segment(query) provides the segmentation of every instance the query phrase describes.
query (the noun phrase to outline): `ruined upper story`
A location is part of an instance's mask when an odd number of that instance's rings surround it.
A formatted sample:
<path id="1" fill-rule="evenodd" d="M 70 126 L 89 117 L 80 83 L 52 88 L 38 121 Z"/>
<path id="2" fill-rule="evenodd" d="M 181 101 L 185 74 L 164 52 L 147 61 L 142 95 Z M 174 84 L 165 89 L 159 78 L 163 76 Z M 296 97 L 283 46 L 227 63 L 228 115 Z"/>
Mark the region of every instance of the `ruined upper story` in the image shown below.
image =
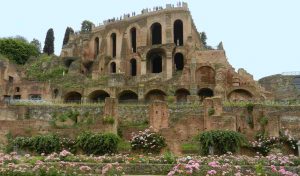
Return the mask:
<path id="1" fill-rule="evenodd" d="M 61 57 L 58 64 L 64 65 L 67 70 L 66 75 L 77 78 L 80 83 L 75 83 L 64 84 L 58 80 L 59 84 L 51 83 L 47 84 L 39 83 L 39 91 L 33 91 L 29 82 L 21 76 L 19 80 L 10 85 L 10 89 L 3 92 L 3 96 L 12 97 L 16 95 L 21 98 L 37 95 L 43 99 L 54 100 L 61 99 L 66 102 L 73 101 L 79 102 L 86 101 L 104 101 L 105 97 L 111 97 L 123 99 L 145 100 L 156 99 L 164 100 L 166 96 L 176 96 L 179 101 L 192 101 L 212 96 L 220 96 L 224 99 L 235 100 L 254 100 L 268 99 L 270 95 L 257 82 L 253 80 L 253 76 L 242 69 L 236 71 L 228 62 L 222 43 L 215 49 L 204 45 L 194 23 L 186 2 L 175 7 L 169 4 L 164 8 L 158 7 L 153 10 L 143 9 L 141 14 L 131 16 L 127 14 L 120 18 L 107 20 L 99 26 L 94 26 L 90 32 L 70 34 L 68 43 L 62 48 Z M 14 92 L 18 86 L 24 92 Z M 4 77 L 12 74 L 6 73 Z"/>

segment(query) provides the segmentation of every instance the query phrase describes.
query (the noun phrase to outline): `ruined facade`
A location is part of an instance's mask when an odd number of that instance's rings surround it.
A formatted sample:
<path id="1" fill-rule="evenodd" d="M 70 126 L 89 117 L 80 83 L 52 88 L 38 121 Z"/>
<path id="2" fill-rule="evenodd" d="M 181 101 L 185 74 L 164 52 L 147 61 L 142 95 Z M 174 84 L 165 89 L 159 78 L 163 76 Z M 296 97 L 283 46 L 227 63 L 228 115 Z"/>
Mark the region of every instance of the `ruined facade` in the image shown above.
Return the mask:
<path id="1" fill-rule="evenodd" d="M 252 76 L 243 69 L 236 71 L 228 62 L 221 42 L 217 49 L 205 46 L 201 41 L 200 35 L 196 28 L 186 2 L 176 7 L 169 5 L 164 8 L 157 8 L 152 11 L 144 9 L 141 14 L 132 16 L 126 15 L 121 19 L 107 21 L 98 26 L 94 26 L 90 32 L 72 34 L 67 44 L 62 48 L 61 55 L 62 65 L 68 69 L 68 74 L 80 75 L 79 79 L 85 79 L 95 83 L 100 80 L 105 81 L 97 85 L 85 85 L 79 88 L 65 87 L 47 81 L 43 82 L 35 82 L 26 80 L 22 71 L 18 72 L 16 68 L 2 61 L 1 67 L 1 94 L 4 101 L 8 99 L 42 99 L 48 101 L 81 102 L 95 102 L 104 101 L 106 97 L 116 98 L 120 101 L 140 101 L 165 100 L 169 97 L 173 97 L 178 102 L 187 102 L 202 101 L 207 97 L 218 96 L 225 100 L 233 101 L 240 100 L 264 100 L 270 98 L 270 94 L 263 89 L 254 81 Z"/>

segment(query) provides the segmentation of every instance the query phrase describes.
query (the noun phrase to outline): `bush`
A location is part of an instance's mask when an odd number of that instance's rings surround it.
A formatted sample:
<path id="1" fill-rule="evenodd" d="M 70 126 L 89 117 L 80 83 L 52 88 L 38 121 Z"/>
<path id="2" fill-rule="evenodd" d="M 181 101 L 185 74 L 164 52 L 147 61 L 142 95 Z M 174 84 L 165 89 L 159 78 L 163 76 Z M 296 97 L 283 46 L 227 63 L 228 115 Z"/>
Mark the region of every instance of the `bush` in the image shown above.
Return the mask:
<path id="1" fill-rule="evenodd" d="M 58 136 L 56 135 L 48 134 L 50 135 L 40 135 L 32 137 L 18 137 L 13 140 L 12 141 L 12 145 L 17 147 L 18 148 L 23 150 L 27 150 L 35 152 L 40 154 L 43 153 L 47 154 L 60 151 L 60 140 Z"/>
<path id="2" fill-rule="evenodd" d="M 100 155 L 107 154 L 116 153 L 117 151 L 118 144 L 120 140 L 118 136 L 114 134 L 110 133 L 103 134 L 99 133 L 83 132 L 85 133 L 81 133 L 77 138 L 77 146 L 81 149 L 87 154 L 91 154 Z"/>
<path id="3" fill-rule="evenodd" d="M 209 154 L 209 148 L 211 145 L 214 149 L 215 154 L 224 154 L 228 152 L 236 152 L 239 148 L 239 147 L 247 144 L 247 141 L 245 137 L 240 133 L 233 131 L 227 131 L 218 130 L 214 131 L 210 131 L 204 132 L 199 135 L 198 139 L 200 143 L 201 153 L 205 155 Z"/>
<path id="4" fill-rule="evenodd" d="M 2 54 L 7 57 L 14 62 L 18 64 L 25 64 L 28 59 L 31 57 L 29 56 L 38 56 L 38 51 L 37 51 L 35 46 L 31 44 L 24 40 L 22 40 L 15 38 L 1 38 L 0 41 L 0 54 Z"/>
<path id="5" fill-rule="evenodd" d="M 144 152 L 149 153 L 159 153 L 163 147 L 167 146 L 166 145 L 164 137 L 157 133 L 153 132 L 152 132 L 148 129 L 144 130 L 146 131 L 141 131 L 137 134 L 133 136 L 130 142 L 131 144 L 132 150 Z"/>
<path id="6" fill-rule="evenodd" d="M 31 139 L 32 141 L 32 147 L 34 151 L 40 154 L 43 153 L 48 154 L 53 152 L 57 152 L 60 151 L 60 140 L 58 136 L 50 134 L 51 135 L 42 135 L 36 136 Z"/>

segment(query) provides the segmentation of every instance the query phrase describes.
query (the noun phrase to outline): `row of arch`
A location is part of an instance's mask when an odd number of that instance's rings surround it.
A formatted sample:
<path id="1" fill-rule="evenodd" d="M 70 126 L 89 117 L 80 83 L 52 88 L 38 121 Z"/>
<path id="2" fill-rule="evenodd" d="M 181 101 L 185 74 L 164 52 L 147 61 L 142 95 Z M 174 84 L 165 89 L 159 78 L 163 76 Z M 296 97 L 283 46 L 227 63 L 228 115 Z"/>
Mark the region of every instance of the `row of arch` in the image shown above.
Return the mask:
<path id="1" fill-rule="evenodd" d="M 235 90 L 234 90 L 228 94 L 228 99 L 233 101 L 240 100 L 249 100 L 253 98 L 253 96 L 249 91 L 242 89 L 237 89 Z M 148 91 L 144 97 L 146 102 L 150 102 L 156 100 L 165 101 L 166 99 L 167 94 L 163 91 L 159 89 L 154 89 L 149 91 Z M 110 97 L 109 93 L 103 90 L 95 90 L 88 95 L 87 100 L 88 102 L 95 103 L 100 102 L 104 102 L 105 98 Z M 138 94 L 133 91 L 129 90 L 125 90 L 125 91 L 120 92 L 117 97 L 120 103 L 121 102 L 137 102 L 138 100 Z M 174 95 L 176 98 L 176 102 L 187 102 L 188 100 L 188 96 L 191 95 L 189 90 L 188 90 L 184 88 L 181 88 L 176 90 Z M 80 103 L 82 100 L 82 96 L 79 92 L 73 91 L 65 94 L 64 98 L 64 102 L 69 103 L 67 102 Z M 208 88 L 203 88 L 198 91 L 197 95 L 199 96 L 201 102 L 202 101 L 206 98 L 214 96 L 214 93 L 212 89 Z"/>
<path id="2" fill-rule="evenodd" d="M 174 43 L 178 46 L 183 46 L 183 24 L 182 20 L 178 19 L 174 21 L 173 26 L 173 37 Z M 151 25 L 150 29 L 151 33 L 150 32 L 151 38 L 151 44 L 153 45 L 162 44 L 162 27 L 160 23 L 156 22 Z M 137 31 L 135 27 L 130 28 L 130 41 L 132 52 L 136 53 L 137 49 Z M 114 59 L 116 57 L 117 47 L 117 34 L 113 32 L 110 36 L 111 54 L 111 55 Z M 95 57 L 97 57 L 99 53 L 100 42 L 98 37 L 97 36 L 94 40 L 94 49 Z"/>
<path id="3" fill-rule="evenodd" d="M 161 53 L 156 53 L 154 54 L 150 54 L 152 55 L 148 56 L 147 63 L 147 67 L 148 73 L 161 73 L 163 70 L 163 57 Z M 173 59 L 175 69 L 176 71 L 180 71 L 183 70 L 184 66 L 184 57 L 182 53 L 176 53 L 174 56 L 174 61 Z M 134 58 L 133 58 L 129 61 L 130 67 L 130 75 L 132 76 L 136 76 L 137 74 L 137 60 Z M 116 64 L 114 61 L 110 63 L 110 73 L 116 73 Z"/>

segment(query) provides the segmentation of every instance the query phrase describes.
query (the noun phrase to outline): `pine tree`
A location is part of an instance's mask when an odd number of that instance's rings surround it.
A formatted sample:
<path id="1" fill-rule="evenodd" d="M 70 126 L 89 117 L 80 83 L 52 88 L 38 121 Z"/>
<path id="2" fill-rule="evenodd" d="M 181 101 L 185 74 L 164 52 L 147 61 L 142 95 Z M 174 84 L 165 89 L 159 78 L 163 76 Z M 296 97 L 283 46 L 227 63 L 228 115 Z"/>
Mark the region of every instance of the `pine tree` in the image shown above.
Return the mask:
<path id="1" fill-rule="evenodd" d="M 204 46 L 207 46 L 206 39 L 207 41 L 207 37 L 205 32 L 202 32 L 201 35 L 201 40 Z"/>
<path id="2" fill-rule="evenodd" d="M 52 28 L 50 28 L 47 32 L 45 40 L 45 44 L 43 49 L 43 53 L 48 53 L 46 54 L 50 55 L 54 53 L 54 32 Z"/>
<path id="3" fill-rule="evenodd" d="M 63 41 L 63 46 L 67 44 L 69 40 L 69 36 L 70 34 L 74 34 L 74 30 L 70 27 L 67 27 L 65 33 Z"/>

